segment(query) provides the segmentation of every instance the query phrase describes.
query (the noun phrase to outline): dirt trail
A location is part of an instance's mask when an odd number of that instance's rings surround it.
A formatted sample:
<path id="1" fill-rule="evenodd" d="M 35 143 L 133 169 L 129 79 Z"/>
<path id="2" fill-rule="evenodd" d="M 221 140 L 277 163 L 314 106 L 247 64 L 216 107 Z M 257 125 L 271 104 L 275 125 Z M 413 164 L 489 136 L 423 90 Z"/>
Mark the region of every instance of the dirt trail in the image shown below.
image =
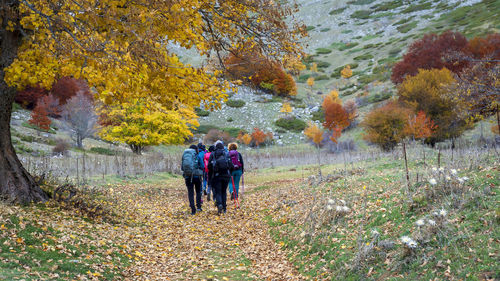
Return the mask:
<path id="1" fill-rule="evenodd" d="M 304 280 L 287 259 L 287 254 L 271 239 L 265 217 L 277 199 L 268 191 L 251 192 L 252 188 L 248 186 L 240 209 L 235 209 L 233 201 L 228 201 L 228 210 L 226 214 L 219 217 L 212 201 L 208 202 L 204 196 L 203 212 L 190 216 L 187 200 L 187 191 L 183 183 L 179 181 L 168 187 L 150 186 L 139 191 L 136 189 L 128 194 L 135 200 L 129 200 L 141 213 L 139 220 L 140 227 L 132 227 L 129 231 L 130 235 L 129 239 L 138 260 L 126 273 L 128 280 Z"/>

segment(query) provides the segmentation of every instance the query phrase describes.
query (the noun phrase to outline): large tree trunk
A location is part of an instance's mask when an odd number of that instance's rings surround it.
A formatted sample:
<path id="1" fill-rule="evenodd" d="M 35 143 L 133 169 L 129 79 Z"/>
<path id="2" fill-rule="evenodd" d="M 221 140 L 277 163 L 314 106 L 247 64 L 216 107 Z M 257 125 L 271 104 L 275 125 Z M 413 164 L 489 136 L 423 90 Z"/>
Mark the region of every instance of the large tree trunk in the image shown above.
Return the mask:
<path id="1" fill-rule="evenodd" d="M 16 9 L 3 1 L 0 3 L 2 23 L 0 29 L 0 109 L 0 197 L 10 202 L 27 203 L 34 201 L 44 201 L 48 199 L 48 195 L 39 187 L 33 178 L 23 167 L 16 154 L 11 141 L 10 124 L 12 109 L 12 105 L 16 93 L 15 89 L 8 87 L 4 79 L 5 75 L 4 69 L 11 65 L 17 54 L 17 50 L 22 38 L 18 32 L 12 32 L 6 30 L 8 20 L 18 21 L 18 18 L 9 18 L 7 10 L 11 11 Z M 15 1 L 10 4 L 15 5 Z"/>

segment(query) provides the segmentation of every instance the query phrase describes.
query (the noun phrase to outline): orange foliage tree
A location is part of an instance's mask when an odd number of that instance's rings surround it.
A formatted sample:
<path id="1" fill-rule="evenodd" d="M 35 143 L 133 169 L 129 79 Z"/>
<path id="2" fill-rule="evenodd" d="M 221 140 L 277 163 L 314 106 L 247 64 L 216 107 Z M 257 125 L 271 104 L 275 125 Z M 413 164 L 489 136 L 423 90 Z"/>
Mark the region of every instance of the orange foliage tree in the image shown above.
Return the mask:
<path id="1" fill-rule="evenodd" d="M 424 139 L 431 137 L 434 133 L 436 131 L 437 127 L 431 119 L 426 116 L 425 112 L 421 111 L 416 114 L 409 115 L 407 123 L 403 130 L 404 135 L 412 138 L 413 140 Z"/>
<path id="2" fill-rule="evenodd" d="M 253 144 L 258 147 L 262 144 L 265 143 L 268 137 L 268 136 L 265 132 L 258 128 L 254 128 L 254 129 L 251 135 Z"/>
<path id="3" fill-rule="evenodd" d="M 279 64 L 266 58 L 257 51 L 250 48 L 243 48 L 240 50 L 235 50 L 228 56 L 224 62 L 227 72 L 227 76 L 232 79 L 240 79 L 247 82 L 256 87 L 268 90 L 277 95 L 284 96 L 293 96 L 297 94 L 297 90 L 295 81 L 291 75 L 285 72 Z"/>
<path id="4" fill-rule="evenodd" d="M 332 95 L 327 95 L 324 99 L 322 105 L 323 110 L 325 115 L 325 120 L 323 124 L 324 127 L 329 130 L 333 130 L 335 128 L 340 128 L 341 130 L 349 126 L 349 115 L 346 111 L 341 104 L 337 103 Z"/>
<path id="5" fill-rule="evenodd" d="M 250 144 L 252 140 L 252 136 L 250 134 L 242 132 L 240 132 L 237 138 L 237 140 L 241 143 L 245 144 L 247 147 Z"/>

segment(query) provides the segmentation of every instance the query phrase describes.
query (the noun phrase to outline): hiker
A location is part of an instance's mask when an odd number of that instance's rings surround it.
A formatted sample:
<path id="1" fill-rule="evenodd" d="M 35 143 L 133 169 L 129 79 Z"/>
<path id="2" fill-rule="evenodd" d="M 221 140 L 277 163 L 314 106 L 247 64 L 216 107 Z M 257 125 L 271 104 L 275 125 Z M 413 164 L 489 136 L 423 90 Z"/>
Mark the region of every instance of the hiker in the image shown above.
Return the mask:
<path id="1" fill-rule="evenodd" d="M 204 166 L 203 159 L 200 158 L 198 152 L 198 148 L 196 145 L 192 145 L 184 151 L 182 158 L 181 170 L 183 171 L 183 176 L 185 179 L 185 183 L 188 190 L 188 197 L 192 215 L 196 214 L 197 210 L 198 212 L 202 211 L 201 188 L 203 173 Z M 195 190 L 196 192 L 196 206 L 195 208 L 194 195 Z"/>
<path id="2" fill-rule="evenodd" d="M 204 157 L 206 153 L 206 146 L 204 145 L 200 142 L 197 146 L 198 146 L 198 153 L 202 160 L 204 164 L 204 167 L 206 167 L 205 163 L 204 162 Z M 207 183 L 206 180 L 205 169 L 203 169 L 202 187 L 202 191 L 206 196 L 206 187 Z M 203 203 L 203 198 L 202 201 Z"/>
<path id="3" fill-rule="evenodd" d="M 231 196 L 231 200 L 236 199 L 234 198 L 239 198 L 239 188 L 240 180 L 244 172 L 244 164 L 242 156 L 237 150 L 239 146 L 235 143 L 231 143 L 228 145 L 229 151 L 229 155 L 231 160 L 234 167 L 231 173 L 232 179 L 229 183 L 229 189 Z M 234 188 L 233 186 L 234 183 Z"/>
<path id="4" fill-rule="evenodd" d="M 213 145 L 211 145 L 208 150 L 209 151 L 205 153 L 204 158 L 204 165 L 205 167 L 204 172 L 204 176 L 206 176 L 206 181 L 203 183 L 206 183 L 206 187 L 205 189 L 207 197 L 207 201 L 209 201 L 211 200 L 211 196 L 213 196 L 215 202 L 215 192 L 213 192 L 211 186 L 212 186 L 211 182 L 211 178 L 209 177 L 209 173 L 208 166 L 209 160 L 211 153 L 215 150 L 215 146 Z"/>
<path id="5" fill-rule="evenodd" d="M 215 151 L 211 153 L 209 160 L 209 175 L 212 180 L 212 188 L 216 193 L 216 202 L 219 216 L 222 213 L 226 213 L 227 206 L 226 202 L 227 198 L 227 190 L 228 184 L 230 180 L 232 167 L 233 166 L 228 154 L 224 149 L 224 145 L 220 141 L 216 142 Z"/>

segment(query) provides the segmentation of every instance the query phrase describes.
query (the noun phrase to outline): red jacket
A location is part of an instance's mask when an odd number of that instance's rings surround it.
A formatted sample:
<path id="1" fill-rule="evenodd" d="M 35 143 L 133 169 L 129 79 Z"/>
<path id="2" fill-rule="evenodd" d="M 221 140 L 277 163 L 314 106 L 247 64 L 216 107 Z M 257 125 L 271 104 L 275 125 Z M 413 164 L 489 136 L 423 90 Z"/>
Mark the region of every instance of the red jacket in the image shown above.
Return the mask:
<path id="1" fill-rule="evenodd" d="M 206 154 L 205 152 L 204 159 L 204 167 L 205 167 L 204 169 L 207 174 L 208 172 L 208 164 L 211 152 L 207 152 Z"/>

